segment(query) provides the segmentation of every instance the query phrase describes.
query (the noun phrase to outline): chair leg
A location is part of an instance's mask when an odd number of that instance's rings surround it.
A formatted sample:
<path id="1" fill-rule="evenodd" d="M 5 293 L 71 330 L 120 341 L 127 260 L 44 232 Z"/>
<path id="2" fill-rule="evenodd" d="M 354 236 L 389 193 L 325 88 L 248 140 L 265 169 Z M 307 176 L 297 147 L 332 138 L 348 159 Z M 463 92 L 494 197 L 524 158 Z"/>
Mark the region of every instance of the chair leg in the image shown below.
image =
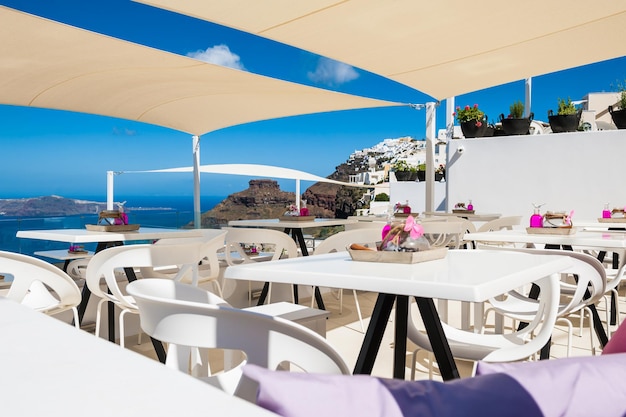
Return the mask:
<path id="1" fill-rule="evenodd" d="M 75 327 L 79 329 L 81 328 L 79 317 L 78 310 L 75 306 L 74 308 L 72 308 L 74 320 Z"/>
<path id="2" fill-rule="evenodd" d="M 356 290 L 353 290 L 353 294 L 355 301 L 355 308 L 356 308 L 360 323 L 361 327 L 363 333 L 365 333 L 365 329 L 363 320 L 362 313 L 360 307 Z"/>
<path id="3" fill-rule="evenodd" d="M 121 313 L 120 311 L 119 322 L 120 342 L 120 347 L 124 348 L 125 346 L 125 342 L 124 337 L 125 333 L 124 322 L 124 317 L 128 310 L 122 309 Z"/>
<path id="4" fill-rule="evenodd" d="M 218 280 L 216 279 L 212 281 L 212 282 L 215 287 L 220 298 L 223 298 L 223 294 L 221 286 Z"/>
<path id="5" fill-rule="evenodd" d="M 94 332 L 96 337 L 100 337 L 100 330 L 101 320 L 102 306 L 106 301 L 103 297 L 98 303 L 96 309 L 96 317 L 95 332 Z"/>

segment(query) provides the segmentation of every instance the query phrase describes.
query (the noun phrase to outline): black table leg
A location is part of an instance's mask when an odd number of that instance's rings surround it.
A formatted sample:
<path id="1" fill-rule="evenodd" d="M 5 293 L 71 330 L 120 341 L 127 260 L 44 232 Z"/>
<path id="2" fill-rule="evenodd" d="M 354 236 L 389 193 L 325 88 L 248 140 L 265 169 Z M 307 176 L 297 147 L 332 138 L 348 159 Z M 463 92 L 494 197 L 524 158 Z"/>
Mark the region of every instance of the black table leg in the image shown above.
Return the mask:
<path id="1" fill-rule="evenodd" d="M 415 297 L 432 349 L 440 370 L 441 375 L 444 381 L 461 378 L 460 376 L 453 357 L 446 337 L 437 311 L 433 300 L 429 298 Z"/>
<path id="2" fill-rule="evenodd" d="M 304 238 L 303 233 L 301 228 L 285 228 L 284 232 L 291 235 L 294 240 L 299 246 L 301 250 L 303 256 L 309 256 L 308 249 Z M 320 291 L 318 287 L 314 287 L 314 295 L 317 306 L 320 310 L 325 310 L 325 305 Z M 298 302 L 298 294 L 297 285 L 294 285 L 294 298 L 297 304 Z"/>
<path id="3" fill-rule="evenodd" d="M 396 298 L 396 295 L 386 294 L 379 294 L 377 298 L 365 336 L 353 373 L 356 374 L 371 374 L 375 360 L 381 344 L 384 332 Z"/>
<path id="4" fill-rule="evenodd" d="M 407 340 L 407 331 L 409 308 L 409 296 L 397 296 L 396 299 L 395 324 L 394 348 L 393 377 L 397 379 L 405 379 Z"/>

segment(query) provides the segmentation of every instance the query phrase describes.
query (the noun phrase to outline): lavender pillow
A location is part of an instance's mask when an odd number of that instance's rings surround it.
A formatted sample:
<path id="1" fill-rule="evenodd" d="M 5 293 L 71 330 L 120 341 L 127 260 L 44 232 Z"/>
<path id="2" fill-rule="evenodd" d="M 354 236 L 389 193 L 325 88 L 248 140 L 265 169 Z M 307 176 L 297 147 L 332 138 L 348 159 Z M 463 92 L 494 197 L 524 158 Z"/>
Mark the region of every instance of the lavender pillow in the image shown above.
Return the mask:
<path id="1" fill-rule="evenodd" d="M 477 378 L 499 373 L 508 375 L 514 379 L 530 393 L 545 416 L 589 416 L 598 415 L 600 409 L 602 417 L 619 417 L 626 416 L 626 384 L 624 384 L 624 372 L 626 368 L 626 353 L 617 353 L 612 355 L 577 357 L 532 362 L 495 364 L 479 362 L 476 371 Z M 569 401 L 564 400 L 569 397 Z"/>
<path id="2" fill-rule="evenodd" d="M 272 371 L 253 365 L 245 365 L 244 370 L 245 375 L 259 383 L 257 404 L 284 417 L 317 417 L 325 415 L 352 415 L 362 417 L 399 417 L 406 416 L 435 417 L 462 416 L 491 417 L 536 417 L 543 416 L 536 402 L 517 381 L 505 374 L 495 374 L 477 378 L 469 378 L 446 383 L 434 381 L 408 381 L 384 379 L 361 375 L 326 375 Z"/>

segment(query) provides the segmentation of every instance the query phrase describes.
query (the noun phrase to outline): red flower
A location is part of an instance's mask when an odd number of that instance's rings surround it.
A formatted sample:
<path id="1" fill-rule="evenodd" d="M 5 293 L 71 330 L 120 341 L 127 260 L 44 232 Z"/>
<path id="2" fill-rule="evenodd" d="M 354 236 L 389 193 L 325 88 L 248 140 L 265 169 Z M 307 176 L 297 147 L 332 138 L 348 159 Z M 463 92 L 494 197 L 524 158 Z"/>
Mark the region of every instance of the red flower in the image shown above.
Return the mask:
<path id="1" fill-rule="evenodd" d="M 465 108 L 465 110 L 470 110 L 470 106 L 468 105 L 466 105 Z M 477 107 L 476 104 L 475 107 Z"/>
<path id="2" fill-rule="evenodd" d="M 481 127 L 482 126 L 482 122 L 481 121 L 477 121 L 476 124 L 477 127 Z"/>
<path id="3" fill-rule="evenodd" d="M 476 110 L 478 108 L 478 104 L 474 104 L 473 108 L 474 107 Z"/>

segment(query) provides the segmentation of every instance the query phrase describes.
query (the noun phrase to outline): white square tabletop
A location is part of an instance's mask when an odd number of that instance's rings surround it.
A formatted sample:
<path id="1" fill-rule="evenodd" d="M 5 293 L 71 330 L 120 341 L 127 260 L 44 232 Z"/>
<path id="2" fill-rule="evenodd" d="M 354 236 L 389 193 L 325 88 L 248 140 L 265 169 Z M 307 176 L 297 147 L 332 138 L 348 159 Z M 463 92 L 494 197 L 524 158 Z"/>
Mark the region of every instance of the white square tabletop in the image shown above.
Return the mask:
<path id="1" fill-rule="evenodd" d="M 2 414 L 9 416 L 77 416 L 87 414 L 91 416 L 131 416 L 144 415 L 169 417 L 174 416 L 277 416 L 270 412 L 182 373 L 168 368 L 156 361 L 115 345 L 93 335 L 0 296 L 0 331 L 4 337 L 0 347 L 0 356 L 4 358 L 2 366 L 2 377 L 10 394 L 2 398 Z"/>
<path id="2" fill-rule="evenodd" d="M 605 249 L 613 249 L 626 248 L 626 232 L 610 231 L 592 231 L 579 228 L 572 234 L 565 235 L 561 234 L 535 234 L 529 233 L 525 230 L 503 230 L 497 231 L 465 234 L 464 239 L 468 241 L 485 242 L 501 242 L 535 244 L 565 245 L 590 248 Z"/>
<path id="3" fill-rule="evenodd" d="M 158 228 L 141 227 L 136 231 L 118 232 L 91 231 L 84 229 L 61 229 L 39 230 L 21 230 L 17 232 L 16 237 L 23 238 L 56 241 L 71 243 L 117 242 L 121 241 L 156 240 L 166 238 L 174 238 L 199 237 L 203 236 L 202 229 L 178 229 Z"/>
<path id="4" fill-rule="evenodd" d="M 421 263 L 409 264 L 352 261 L 348 253 L 344 252 L 280 260 L 281 261 L 245 264 L 228 267 L 225 271 L 224 278 L 252 280 L 352 289 L 382 293 L 475 302 L 481 302 L 512 289 L 561 270 L 568 266 L 568 261 L 561 257 L 519 253 L 507 251 L 469 250 L 450 250 L 445 258 Z"/>
<path id="5" fill-rule="evenodd" d="M 285 228 L 298 228 L 300 229 L 343 225 L 357 223 L 357 220 L 345 219 L 317 218 L 310 220 L 302 221 L 296 220 L 292 221 L 275 218 L 276 219 L 261 219 L 239 220 L 233 220 L 228 222 L 228 226 L 239 227 L 253 227 L 276 228 L 282 229 Z"/>

